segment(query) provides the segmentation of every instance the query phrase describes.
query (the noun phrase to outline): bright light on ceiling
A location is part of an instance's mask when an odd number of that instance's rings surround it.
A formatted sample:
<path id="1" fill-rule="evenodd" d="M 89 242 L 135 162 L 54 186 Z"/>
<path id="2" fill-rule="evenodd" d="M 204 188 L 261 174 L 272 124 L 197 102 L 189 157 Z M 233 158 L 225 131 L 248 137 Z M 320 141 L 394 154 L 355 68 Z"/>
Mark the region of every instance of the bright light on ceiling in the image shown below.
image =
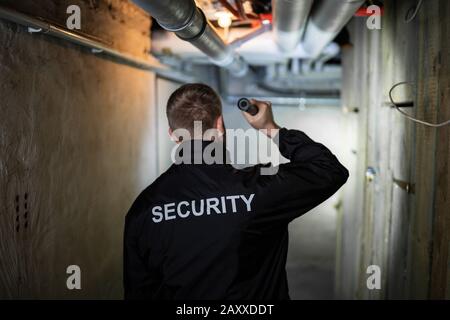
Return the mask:
<path id="1" fill-rule="evenodd" d="M 230 27 L 232 23 L 232 18 L 230 13 L 229 12 L 221 11 L 220 12 L 216 12 L 216 14 L 215 14 L 218 19 L 217 22 L 220 27 L 225 29 Z"/>

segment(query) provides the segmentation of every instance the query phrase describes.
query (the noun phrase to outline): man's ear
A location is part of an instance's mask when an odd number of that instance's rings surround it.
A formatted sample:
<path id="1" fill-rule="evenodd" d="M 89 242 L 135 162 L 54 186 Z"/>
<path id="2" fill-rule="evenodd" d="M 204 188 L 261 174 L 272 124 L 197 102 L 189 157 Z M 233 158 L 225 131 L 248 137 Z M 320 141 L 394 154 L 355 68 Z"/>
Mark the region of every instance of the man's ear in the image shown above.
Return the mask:
<path id="1" fill-rule="evenodd" d="M 169 136 L 172 141 L 178 144 L 180 143 L 180 142 L 177 137 L 174 136 L 173 131 L 170 127 L 168 130 L 168 132 Z"/>
<path id="2" fill-rule="evenodd" d="M 215 127 L 218 131 L 221 136 L 225 133 L 225 128 L 224 124 L 223 117 L 221 114 L 217 119 L 215 125 Z"/>

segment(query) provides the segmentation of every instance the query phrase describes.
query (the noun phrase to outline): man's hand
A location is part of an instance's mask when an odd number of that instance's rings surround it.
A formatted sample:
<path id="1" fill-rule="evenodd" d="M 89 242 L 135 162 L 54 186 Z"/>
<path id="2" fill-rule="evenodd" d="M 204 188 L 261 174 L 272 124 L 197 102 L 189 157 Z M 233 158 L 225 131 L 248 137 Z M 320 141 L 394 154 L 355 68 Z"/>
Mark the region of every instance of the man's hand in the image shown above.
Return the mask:
<path id="1" fill-rule="evenodd" d="M 271 102 L 258 101 L 254 99 L 250 99 L 250 102 L 258 107 L 259 110 L 257 114 L 254 116 L 246 112 L 242 112 L 244 116 L 250 125 L 255 129 L 260 130 L 264 133 L 271 138 L 275 136 L 280 128 L 275 122 L 272 111 L 272 106 Z"/>

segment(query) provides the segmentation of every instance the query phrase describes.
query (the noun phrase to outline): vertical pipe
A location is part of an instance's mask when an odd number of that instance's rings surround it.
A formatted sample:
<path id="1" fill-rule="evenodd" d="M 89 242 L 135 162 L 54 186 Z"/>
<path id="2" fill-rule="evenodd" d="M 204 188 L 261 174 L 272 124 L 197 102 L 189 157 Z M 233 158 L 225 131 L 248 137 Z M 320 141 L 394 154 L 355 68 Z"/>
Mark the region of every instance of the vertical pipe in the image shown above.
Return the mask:
<path id="1" fill-rule="evenodd" d="M 319 0 L 316 4 L 312 11 L 311 16 L 306 28 L 304 40 L 304 47 L 306 51 L 310 56 L 313 59 L 317 58 L 323 50 L 345 26 L 357 10 L 364 2 L 364 0 Z"/>
<path id="2" fill-rule="evenodd" d="M 273 0 L 274 24 L 274 34 L 276 43 L 282 51 L 287 52 L 294 50 L 300 41 L 314 0 Z"/>

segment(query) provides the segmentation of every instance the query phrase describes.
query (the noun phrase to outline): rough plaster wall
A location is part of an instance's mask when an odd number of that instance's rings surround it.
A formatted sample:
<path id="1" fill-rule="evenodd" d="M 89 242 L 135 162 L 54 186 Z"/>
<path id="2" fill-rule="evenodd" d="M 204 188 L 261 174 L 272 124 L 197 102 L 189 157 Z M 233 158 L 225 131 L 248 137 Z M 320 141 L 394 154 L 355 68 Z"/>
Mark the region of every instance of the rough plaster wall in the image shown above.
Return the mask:
<path id="1" fill-rule="evenodd" d="M 150 51 L 150 23 L 148 14 L 136 6 L 131 3 L 131 0 L 42 0 L 38 1 L 32 0 L 1 0 L 0 5 L 17 10 L 23 13 L 47 19 L 65 27 L 67 16 L 66 10 L 69 5 L 78 5 L 81 10 L 81 32 L 101 39 L 104 43 L 108 44 L 117 49 L 144 58 Z"/>
<path id="2" fill-rule="evenodd" d="M 124 216 L 135 197 L 156 175 L 153 86 L 154 75 L 95 55 L 74 45 L 42 35 L 30 35 L 21 27 L 0 21 L 0 115 L 0 298 L 120 298 L 122 294 L 122 240 Z M 64 24 L 65 10 L 68 4 L 79 4 L 82 9 L 82 31 L 105 39 L 117 48 L 144 57 L 150 46 L 149 33 L 150 19 L 126 1 L 72 1 L 1 1 L 13 8 Z M 66 267 L 73 264 L 81 266 L 81 290 L 66 290 Z"/>
<path id="3" fill-rule="evenodd" d="M 354 199 L 345 198 L 338 248 L 341 252 L 339 257 L 337 295 L 342 298 L 389 299 L 422 298 L 448 298 L 449 276 L 448 254 L 450 208 L 448 200 L 450 179 L 448 170 L 449 150 L 449 128 L 434 129 L 411 123 L 385 104 L 388 100 L 388 92 L 392 85 L 401 81 L 412 81 L 417 87 L 416 94 L 406 87 L 400 88 L 395 94 L 397 101 L 416 100 L 416 108 L 407 110 L 419 118 L 434 122 L 447 120 L 449 112 L 448 103 L 450 91 L 448 79 L 450 72 L 448 62 L 449 48 L 445 37 L 448 33 L 450 24 L 448 1 L 425 1 L 416 19 L 408 24 L 404 22 L 405 13 L 417 3 L 412 0 L 386 2 L 381 31 L 371 31 L 364 27 L 365 21 L 360 19 L 353 22 L 351 30 L 354 47 L 350 52 L 344 53 L 344 62 L 350 66 L 345 73 L 344 100 L 351 104 L 358 92 L 363 94 L 360 106 L 358 135 L 363 142 L 358 153 L 359 169 L 363 170 L 370 166 L 376 170 L 376 180 L 365 182 L 361 172 L 356 173 L 360 178 L 356 189 L 364 190 L 363 195 L 356 190 Z M 382 290 L 371 291 L 366 288 L 366 267 L 373 264 L 380 266 L 382 271 Z M 415 183 L 415 194 L 409 194 L 393 181 L 399 180 Z M 357 207 L 362 198 L 364 205 L 360 212 L 345 208 Z M 361 79 L 357 84 L 350 79 Z"/>

